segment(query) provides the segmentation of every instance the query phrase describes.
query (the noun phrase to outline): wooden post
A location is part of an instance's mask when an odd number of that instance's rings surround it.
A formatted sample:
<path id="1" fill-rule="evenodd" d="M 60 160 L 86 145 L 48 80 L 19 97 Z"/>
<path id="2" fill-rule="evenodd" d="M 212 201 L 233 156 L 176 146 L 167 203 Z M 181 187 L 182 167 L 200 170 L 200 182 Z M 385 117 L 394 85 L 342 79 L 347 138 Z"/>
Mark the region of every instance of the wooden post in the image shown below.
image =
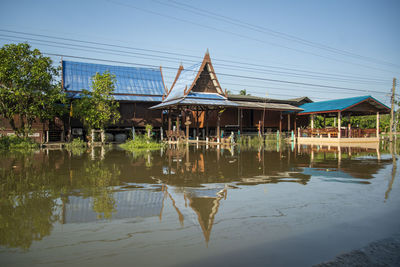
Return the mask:
<path id="1" fill-rule="evenodd" d="M 296 136 L 297 122 L 297 116 L 295 113 L 294 120 L 294 128 L 295 134 Z"/>
<path id="2" fill-rule="evenodd" d="M 104 129 L 101 129 L 100 135 L 101 137 L 101 143 L 105 143 L 105 133 Z"/>
<path id="3" fill-rule="evenodd" d="M 91 142 L 93 145 L 95 137 L 95 132 L 93 128 L 91 131 Z"/>
<path id="4" fill-rule="evenodd" d="M 377 112 L 376 119 L 376 136 L 379 140 L 379 134 L 380 120 L 379 112 Z"/>
<path id="5" fill-rule="evenodd" d="M 282 132 L 282 112 L 280 112 L 280 116 L 279 127 L 279 132 Z"/>
<path id="6" fill-rule="evenodd" d="M 200 133 L 199 128 L 199 115 L 200 117 L 199 112 L 200 111 L 196 110 L 196 122 L 197 132 L 196 130 L 197 137 L 198 137 Z"/>
<path id="7" fill-rule="evenodd" d="M 288 131 L 289 133 L 291 129 L 290 124 L 290 114 L 287 114 L 288 122 Z"/>
<path id="8" fill-rule="evenodd" d="M 314 115 L 315 114 L 311 115 L 311 128 L 313 131 L 314 127 Z"/>
<path id="9" fill-rule="evenodd" d="M 392 94 L 391 99 L 391 111 L 390 124 L 389 141 L 392 142 L 393 140 L 393 131 L 394 113 L 394 108 L 395 90 L 396 78 L 393 78 Z M 378 135 L 377 136 L 378 138 Z"/>
<path id="10" fill-rule="evenodd" d="M 206 133 L 205 135 L 208 139 L 209 134 L 209 130 L 208 117 L 208 107 L 205 112 L 205 116 L 206 128 Z"/>
<path id="11" fill-rule="evenodd" d="M 243 110 L 241 109 L 239 109 L 240 115 L 239 113 L 240 119 L 239 127 L 241 134 L 242 132 L 242 124 Z"/>
<path id="12" fill-rule="evenodd" d="M 172 120 L 171 115 L 169 110 L 168 115 L 168 131 L 171 131 L 172 129 Z"/>
<path id="13" fill-rule="evenodd" d="M 221 138 L 220 131 L 220 113 L 218 109 L 217 111 L 217 142 L 220 142 L 220 136 Z"/>
<path id="14" fill-rule="evenodd" d="M 341 113 L 339 110 L 338 115 L 338 137 L 340 140 L 341 136 Z"/>

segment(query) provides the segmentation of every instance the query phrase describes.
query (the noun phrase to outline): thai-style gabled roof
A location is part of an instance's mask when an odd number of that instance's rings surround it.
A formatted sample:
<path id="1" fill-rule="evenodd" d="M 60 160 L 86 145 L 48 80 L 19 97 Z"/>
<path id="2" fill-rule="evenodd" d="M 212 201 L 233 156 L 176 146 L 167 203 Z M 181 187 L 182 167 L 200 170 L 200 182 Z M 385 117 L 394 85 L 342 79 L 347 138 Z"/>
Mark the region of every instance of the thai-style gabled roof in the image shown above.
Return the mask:
<path id="1" fill-rule="evenodd" d="M 77 95 L 84 89 L 91 91 L 92 77 L 97 73 L 103 73 L 108 71 L 116 76 L 115 90 L 113 95 L 116 100 L 129 101 L 161 102 L 163 94 L 166 92 L 161 69 L 118 66 L 68 61 L 62 61 L 62 75 L 63 87 L 66 92 L 73 97 L 73 93 Z"/>
<path id="2" fill-rule="evenodd" d="M 228 100 L 221 88 L 214 71 L 209 54 L 207 51 L 202 62 L 194 65 L 186 69 L 180 66 L 178 72 L 170 90 L 163 97 L 163 102 L 150 108 L 153 109 L 164 109 L 168 108 L 173 109 L 179 106 L 194 106 L 201 108 L 215 109 L 229 107 L 239 107 L 236 103 Z"/>
<path id="3" fill-rule="evenodd" d="M 374 114 L 375 112 L 386 113 L 390 113 L 390 108 L 388 107 L 371 96 L 359 96 L 361 97 L 356 97 L 324 101 L 309 103 L 304 104 L 299 107 L 304 110 L 298 114 L 300 115 L 315 114 L 322 113 L 326 113 L 345 112 L 350 113 L 354 115 L 363 115 Z"/>
<path id="4" fill-rule="evenodd" d="M 204 57 L 202 62 L 194 65 L 186 69 L 181 66 L 178 71 L 177 75 L 169 91 L 165 96 L 164 101 L 170 101 L 178 98 L 182 98 L 188 95 L 196 86 L 200 78 L 209 78 L 212 84 L 206 84 L 209 88 L 208 92 L 217 94 L 222 95 L 226 97 L 220 85 L 215 73 L 208 50 Z M 205 77 L 208 75 L 210 77 Z"/>

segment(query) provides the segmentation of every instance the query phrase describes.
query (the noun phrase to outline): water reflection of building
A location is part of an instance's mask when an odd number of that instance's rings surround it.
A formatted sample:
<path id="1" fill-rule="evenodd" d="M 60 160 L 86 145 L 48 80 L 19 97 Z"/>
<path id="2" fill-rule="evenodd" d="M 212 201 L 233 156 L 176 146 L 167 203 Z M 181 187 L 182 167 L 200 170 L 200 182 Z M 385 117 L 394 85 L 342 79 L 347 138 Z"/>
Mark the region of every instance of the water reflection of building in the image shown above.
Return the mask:
<path id="1" fill-rule="evenodd" d="M 158 190 L 159 191 L 148 189 L 135 189 L 137 190 L 122 191 L 111 193 L 116 203 L 116 210 L 112 214 L 112 220 L 140 217 L 145 217 L 160 216 L 162 211 L 164 194 L 162 191 Z M 96 221 L 98 218 L 98 213 L 93 208 L 93 198 L 86 198 L 79 196 L 69 196 L 68 199 L 64 205 L 63 213 L 63 223 L 83 223 Z"/>
<path id="2" fill-rule="evenodd" d="M 188 220 L 195 224 L 199 224 L 203 234 L 207 246 L 208 244 L 214 223 L 215 217 L 219 209 L 221 200 L 227 198 L 227 190 L 226 186 L 217 184 L 201 188 L 177 188 L 174 190 L 169 190 L 168 194 L 172 201 L 173 205 L 177 212 L 182 226 L 183 226 L 186 220 Z"/>

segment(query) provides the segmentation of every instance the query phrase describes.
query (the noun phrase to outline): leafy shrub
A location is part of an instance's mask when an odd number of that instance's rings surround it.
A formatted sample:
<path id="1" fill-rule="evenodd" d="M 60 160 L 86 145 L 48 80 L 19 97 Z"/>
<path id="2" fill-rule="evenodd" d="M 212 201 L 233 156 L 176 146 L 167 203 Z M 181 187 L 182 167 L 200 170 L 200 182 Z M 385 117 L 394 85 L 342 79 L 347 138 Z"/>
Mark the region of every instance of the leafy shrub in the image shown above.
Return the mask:
<path id="1" fill-rule="evenodd" d="M 146 136 L 140 135 L 136 135 L 134 140 L 130 140 L 120 145 L 120 147 L 126 150 L 132 151 L 143 150 L 152 150 L 159 149 L 164 145 L 153 140 L 149 140 Z"/>
<path id="2" fill-rule="evenodd" d="M 0 137 L 0 149 L 3 150 L 29 150 L 36 149 L 40 146 L 39 145 L 29 138 L 25 138 L 16 136 L 4 136 Z"/>

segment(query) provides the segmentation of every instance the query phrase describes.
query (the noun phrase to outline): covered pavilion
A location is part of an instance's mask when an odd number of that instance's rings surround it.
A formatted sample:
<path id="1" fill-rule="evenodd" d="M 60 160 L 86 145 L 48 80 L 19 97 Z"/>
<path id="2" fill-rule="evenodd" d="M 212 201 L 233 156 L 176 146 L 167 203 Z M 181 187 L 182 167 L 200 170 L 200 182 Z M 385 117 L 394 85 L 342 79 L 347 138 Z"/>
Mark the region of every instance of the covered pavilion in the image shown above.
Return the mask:
<path id="1" fill-rule="evenodd" d="M 290 111 L 295 112 L 301 111 L 302 109 L 288 103 L 271 103 L 264 98 L 256 101 L 246 99 L 235 98 L 223 91 L 218 80 L 213 67 L 209 53 L 207 51 L 202 62 L 185 69 L 183 66 L 180 66 L 178 72 L 170 90 L 167 90 L 163 97 L 163 102 L 150 108 L 164 110 L 163 115 L 168 116 L 168 128 L 167 135 L 168 139 L 175 139 L 184 138 L 189 139 L 190 134 L 194 138 L 200 136 L 207 140 L 210 136 L 215 137 L 218 143 L 223 136 L 221 130 L 221 126 L 237 131 L 241 131 L 243 125 L 255 128 L 262 128 L 266 127 L 266 121 L 274 120 L 281 131 L 282 125 L 282 112 Z M 181 123 L 186 124 L 186 133 L 180 130 Z M 176 121 L 175 127 L 172 126 L 172 120 Z M 268 111 L 274 116 L 269 116 Z"/>
<path id="2" fill-rule="evenodd" d="M 310 143 L 323 141 L 330 142 L 374 142 L 379 141 L 379 118 L 380 114 L 386 114 L 390 113 L 390 108 L 380 102 L 371 96 L 359 96 L 361 97 L 356 97 L 318 102 L 306 103 L 300 106 L 303 110 L 296 115 L 299 116 L 310 116 L 311 124 L 309 129 L 298 130 L 298 142 L 312 142 Z M 350 124 L 344 127 L 342 125 L 342 117 L 345 116 L 349 117 L 356 116 L 364 116 L 367 115 L 376 115 L 376 128 L 372 129 L 352 129 Z M 314 120 L 316 115 L 322 115 L 324 118 L 329 117 L 333 117 L 337 119 L 337 126 L 329 128 L 324 127 L 323 129 L 316 129 L 314 126 Z"/>

